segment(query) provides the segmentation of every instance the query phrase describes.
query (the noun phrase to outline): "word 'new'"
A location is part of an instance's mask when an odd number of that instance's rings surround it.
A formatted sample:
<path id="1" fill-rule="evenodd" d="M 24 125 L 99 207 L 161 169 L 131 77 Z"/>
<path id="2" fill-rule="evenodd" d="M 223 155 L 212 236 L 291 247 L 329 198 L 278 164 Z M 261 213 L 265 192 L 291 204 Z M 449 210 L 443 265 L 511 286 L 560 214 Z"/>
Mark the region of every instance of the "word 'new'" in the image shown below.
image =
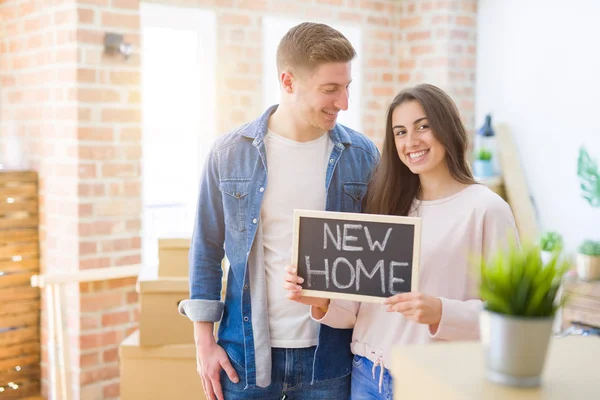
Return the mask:
<path id="1" fill-rule="evenodd" d="M 328 241 L 328 236 L 338 251 L 362 251 L 364 250 L 362 246 L 358 246 L 347 244 L 350 242 L 356 242 L 359 237 L 348 234 L 350 230 L 362 230 L 364 225 L 358 224 L 343 224 L 343 235 L 339 224 L 336 224 L 336 236 L 326 222 L 324 226 L 323 245 L 323 249 L 327 249 Z M 393 229 L 389 227 L 382 243 L 373 240 L 368 226 L 364 226 L 364 233 L 369 247 L 372 252 L 377 248 L 382 252 L 384 251 L 388 240 Z"/>

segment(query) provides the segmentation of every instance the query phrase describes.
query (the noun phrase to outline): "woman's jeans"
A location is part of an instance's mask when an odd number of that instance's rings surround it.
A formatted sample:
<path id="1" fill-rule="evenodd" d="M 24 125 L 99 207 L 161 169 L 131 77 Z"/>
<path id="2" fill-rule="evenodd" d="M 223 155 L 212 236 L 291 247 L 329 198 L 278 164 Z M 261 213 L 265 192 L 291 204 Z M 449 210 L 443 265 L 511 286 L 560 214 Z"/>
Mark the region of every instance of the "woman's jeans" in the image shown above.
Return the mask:
<path id="1" fill-rule="evenodd" d="M 393 380 L 388 370 L 384 368 L 382 363 L 375 364 L 365 357 L 354 355 L 351 379 L 351 393 L 350 400 L 389 400 L 393 399 Z"/>

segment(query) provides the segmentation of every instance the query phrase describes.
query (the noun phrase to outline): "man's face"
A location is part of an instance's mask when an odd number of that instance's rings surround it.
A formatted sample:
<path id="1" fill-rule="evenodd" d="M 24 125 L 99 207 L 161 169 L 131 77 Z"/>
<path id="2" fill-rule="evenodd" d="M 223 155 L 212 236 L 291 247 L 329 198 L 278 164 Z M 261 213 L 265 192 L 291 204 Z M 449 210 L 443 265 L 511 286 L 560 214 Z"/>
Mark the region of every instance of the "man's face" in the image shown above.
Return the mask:
<path id="1" fill-rule="evenodd" d="M 341 62 L 339 63 L 323 63 L 310 73 L 301 74 L 295 77 L 292 84 L 292 100 L 297 118 L 313 128 L 323 131 L 328 131 L 335 126 L 339 111 L 348 109 L 349 87 L 351 80 L 351 62 Z"/>

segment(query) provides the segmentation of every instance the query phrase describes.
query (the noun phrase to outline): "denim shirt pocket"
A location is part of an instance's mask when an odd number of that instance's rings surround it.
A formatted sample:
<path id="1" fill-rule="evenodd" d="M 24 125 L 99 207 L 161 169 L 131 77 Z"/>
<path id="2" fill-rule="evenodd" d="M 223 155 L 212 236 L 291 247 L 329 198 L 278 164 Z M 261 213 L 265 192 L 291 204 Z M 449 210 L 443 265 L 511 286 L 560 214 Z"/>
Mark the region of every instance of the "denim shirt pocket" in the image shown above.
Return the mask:
<path id="1" fill-rule="evenodd" d="M 367 191 L 367 184 L 360 182 L 347 182 L 343 184 L 343 190 L 344 194 L 343 199 L 343 211 L 348 212 L 362 212 L 362 202 L 365 195 Z"/>
<path id="2" fill-rule="evenodd" d="M 219 188 L 223 194 L 223 202 L 225 225 L 230 228 L 241 232 L 246 230 L 246 212 L 248 208 L 248 198 L 250 183 L 250 179 L 232 179 L 230 180 L 222 180 L 219 185 Z"/>

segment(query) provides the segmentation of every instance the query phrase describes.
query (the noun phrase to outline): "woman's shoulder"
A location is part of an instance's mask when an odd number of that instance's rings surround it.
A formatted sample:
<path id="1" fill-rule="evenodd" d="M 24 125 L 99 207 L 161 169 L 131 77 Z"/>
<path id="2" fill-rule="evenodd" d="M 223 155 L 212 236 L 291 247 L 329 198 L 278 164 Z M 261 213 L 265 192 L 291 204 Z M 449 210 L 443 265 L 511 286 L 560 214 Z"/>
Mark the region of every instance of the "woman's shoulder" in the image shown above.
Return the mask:
<path id="1" fill-rule="evenodd" d="M 462 200 L 467 201 L 476 206 L 477 209 L 486 213 L 502 213 L 511 212 L 511 208 L 505 199 L 485 185 L 483 184 L 477 183 L 469 186 L 467 191 L 465 189 L 465 195 L 470 197 Z"/>

